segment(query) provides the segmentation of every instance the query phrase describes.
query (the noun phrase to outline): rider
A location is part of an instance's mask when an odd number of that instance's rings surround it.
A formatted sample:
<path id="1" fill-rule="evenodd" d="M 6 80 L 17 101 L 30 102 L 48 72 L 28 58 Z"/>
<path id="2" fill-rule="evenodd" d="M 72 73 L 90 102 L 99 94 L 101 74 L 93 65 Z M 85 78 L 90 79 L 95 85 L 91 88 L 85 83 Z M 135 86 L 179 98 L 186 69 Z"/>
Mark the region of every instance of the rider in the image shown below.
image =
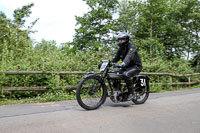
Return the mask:
<path id="1" fill-rule="evenodd" d="M 142 69 L 142 65 L 140 57 L 134 44 L 129 42 L 129 38 L 130 38 L 128 34 L 122 32 L 117 36 L 118 44 L 119 48 L 115 56 L 112 61 L 113 65 L 116 67 L 121 67 L 123 71 L 123 73 L 122 74 L 127 86 L 129 94 L 127 100 L 132 100 L 134 97 L 133 88 L 134 90 L 133 82 L 131 78 L 133 76 L 140 73 Z M 116 64 L 121 58 L 122 62 L 121 64 Z"/>

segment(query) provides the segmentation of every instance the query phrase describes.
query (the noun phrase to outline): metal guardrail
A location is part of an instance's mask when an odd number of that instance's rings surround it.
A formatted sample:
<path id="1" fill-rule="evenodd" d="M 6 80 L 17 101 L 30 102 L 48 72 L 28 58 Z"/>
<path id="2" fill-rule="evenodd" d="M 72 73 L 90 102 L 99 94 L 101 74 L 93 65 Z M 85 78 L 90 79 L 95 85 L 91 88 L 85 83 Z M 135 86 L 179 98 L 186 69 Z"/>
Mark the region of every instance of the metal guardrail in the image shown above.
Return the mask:
<path id="1" fill-rule="evenodd" d="M 152 83 L 155 85 L 161 85 L 159 84 L 166 85 L 173 85 L 171 86 L 180 85 L 193 85 L 198 84 L 200 83 L 200 79 L 196 81 L 191 81 L 191 77 L 194 76 L 199 76 L 200 78 L 200 73 L 186 74 L 182 74 L 164 73 L 160 73 L 144 72 L 139 73 L 142 75 L 155 76 L 169 76 L 170 78 L 170 83 Z M 85 72 L 59 72 L 41 71 L 4 71 L 6 72 L 0 71 L 0 74 L 11 75 L 23 75 L 40 74 L 53 74 L 57 76 L 56 78 L 58 86 L 59 86 L 60 79 L 60 75 L 67 75 L 76 74 L 80 74 L 82 75 L 87 73 Z M 0 86 L 1 87 L 2 87 L 2 90 L 7 91 L 29 91 L 46 90 L 51 89 L 43 86 L 37 87 L 11 87 Z M 173 83 L 172 80 L 173 77 L 186 77 L 188 78 L 188 82 L 183 82 Z M 77 87 L 74 85 L 68 85 L 70 86 L 65 86 L 59 87 L 56 89 L 74 89 Z M 0 89 L 1 91 L 1 88 Z"/>

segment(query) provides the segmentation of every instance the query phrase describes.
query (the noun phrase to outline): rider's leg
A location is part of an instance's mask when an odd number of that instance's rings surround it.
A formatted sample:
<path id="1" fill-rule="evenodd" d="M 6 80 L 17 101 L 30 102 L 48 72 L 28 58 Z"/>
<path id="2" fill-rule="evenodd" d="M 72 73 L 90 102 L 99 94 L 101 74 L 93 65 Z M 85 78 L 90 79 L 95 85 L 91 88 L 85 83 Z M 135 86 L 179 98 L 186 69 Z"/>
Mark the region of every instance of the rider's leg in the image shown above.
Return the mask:
<path id="1" fill-rule="evenodd" d="M 127 86 L 128 90 L 128 91 L 130 94 L 128 98 L 128 100 L 130 100 L 134 98 L 133 89 L 134 89 L 133 84 L 133 82 L 131 78 L 132 77 L 137 74 L 140 74 L 138 73 L 142 70 L 137 68 L 139 67 L 130 67 L 132 68 L 128 68 L 126 71 L 122 72 L 124 73 L 122 74 Z"/>

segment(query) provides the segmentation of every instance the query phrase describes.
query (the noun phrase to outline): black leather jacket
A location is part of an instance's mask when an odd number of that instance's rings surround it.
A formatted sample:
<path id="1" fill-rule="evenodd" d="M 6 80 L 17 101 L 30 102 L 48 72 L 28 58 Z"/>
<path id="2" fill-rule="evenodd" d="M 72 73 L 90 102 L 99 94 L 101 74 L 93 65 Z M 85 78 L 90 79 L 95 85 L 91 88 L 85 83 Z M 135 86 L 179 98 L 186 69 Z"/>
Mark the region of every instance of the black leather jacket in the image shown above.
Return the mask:
<path id="1" fill-rule="evenodd" d="M 140 69 L 142 69 L 142 65 L 140 57 L 134 44 L 133 44 L 129 42 L 128 43 L 121 45 L 116 54 L 113 60 L 112 61 L 113 63 L 117 63 L 120 59 L 125 63 L 125 68 L 128 68 L 136 66 L 137 67 Z"/>

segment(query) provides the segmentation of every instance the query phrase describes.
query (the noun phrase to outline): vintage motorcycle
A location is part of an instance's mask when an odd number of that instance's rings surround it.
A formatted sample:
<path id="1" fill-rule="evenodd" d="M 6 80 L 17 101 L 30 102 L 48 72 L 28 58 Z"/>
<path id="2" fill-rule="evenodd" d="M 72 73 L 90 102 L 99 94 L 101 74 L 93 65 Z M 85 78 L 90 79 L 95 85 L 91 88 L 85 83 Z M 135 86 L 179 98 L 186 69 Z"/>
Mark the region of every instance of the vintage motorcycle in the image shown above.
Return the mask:
<path id="1" fill-rule="evenodd" d="M 113 65 L 110 60 L 103 60 L 101 65 L 100 68 L 100 73 L 98 74 L 92 71 L 87 73 L 79 83 L 77 87 L 76 94 L 77 101 L 79 105 L 83 108 L 87 110 L 94 110 L 100 107 L 105 101 L 107 97 L 108 95 L 114 103 L 125 102 L 126 102 L 128 97 L 128 90 L 125 84 L 121 82 L 123 81 L 123 78 L 122 73 L 120 73 L 121 68 L 115 68 L 114 70 L 110 70 Z M 148 98 L 150 91 L 149 84 L 149 80 L 148 76 L 141 75 L 137 75 L 132 78 L 134 85 L 134 92 L 135 98 L 131 101 L 137 104 L 143 104 Z M 106 82 L 107 79 L 107 84 Z"/>

